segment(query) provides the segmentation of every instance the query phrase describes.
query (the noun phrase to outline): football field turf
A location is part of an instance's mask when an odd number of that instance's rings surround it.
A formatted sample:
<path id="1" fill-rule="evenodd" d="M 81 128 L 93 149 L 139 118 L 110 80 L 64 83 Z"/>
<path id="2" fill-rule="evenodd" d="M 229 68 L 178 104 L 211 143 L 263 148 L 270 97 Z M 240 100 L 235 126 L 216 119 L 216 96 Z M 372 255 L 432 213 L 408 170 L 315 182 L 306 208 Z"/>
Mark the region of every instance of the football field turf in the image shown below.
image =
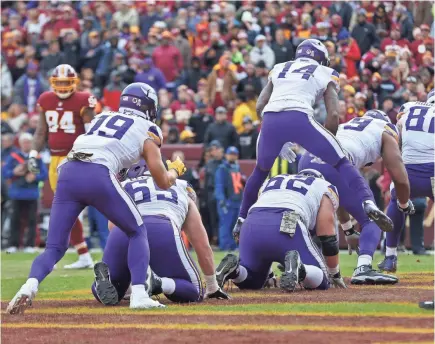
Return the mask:
<path id="1" fill-rule="evenodd" d="M 197 304 L 175 305 L 161 295 L 160 299 L 168 308 L 145 311 L 129 310 L 127 300 L 114 307 L 105 307 L 95 301 L 90 291 L 93 278 L 93 270 L 64 270 L 63 266 L 76 260 L 76 254 L 67 254 L 55 270 L 42 284 L 32 307 L 24 316 L 13 316 L 2 314 L 2 343 L 161 343 L 165 342 L 178 343 L 258 343 L 266 341 L 277 343 L 334 343 L 341 342 L 364 343 L 433 343 L 434 312 L 418 309 L 418 301 L 432 300 L 434 291 L 433 284 L 433 256 L 400 255 L 399 260 L 399 284 L 392 286 L 351 286 L 348 277 L 348 290 L 306 291 L 299 290 L 291 294 L 283 293 L 278 289 L 268 289 L 260 291 L 239 291 L 236 286 L 228 289 L 233 298 L 229 301 L 212 300 Z M 9 255 L 2 253 L 2 308 L 4 313 L 6 305 L 26 279 L 34 255 L 20 253 Z M 341 254 L 341 268 L 343 276 L 351 276 L 357 257 Z M 216 252 L 215 256 L 218 263 L 225 253 Z M 374 263 L 381 261 L 381 255 L 376 255 Z M 94 260 L 99 260 L 102 256 L 93 254 Z"/>

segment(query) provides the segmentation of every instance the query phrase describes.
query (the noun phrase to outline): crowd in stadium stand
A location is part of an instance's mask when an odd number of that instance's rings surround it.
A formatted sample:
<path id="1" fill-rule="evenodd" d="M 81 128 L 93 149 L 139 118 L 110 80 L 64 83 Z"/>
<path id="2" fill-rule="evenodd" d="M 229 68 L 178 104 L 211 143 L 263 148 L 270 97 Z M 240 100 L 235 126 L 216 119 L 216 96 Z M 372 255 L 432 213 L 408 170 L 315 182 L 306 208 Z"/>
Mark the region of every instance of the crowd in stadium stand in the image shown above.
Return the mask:
<path id="1" fill-rule="evenodd" d="M 257 97 L 267 82 L 269 70 L 276 64 L 293 59 L 297 45 L 306 38 L 316 38 L 324 42 L 329 52 L 332 67 L 340 73 L 340 122 L 346 122 L 372 108 L 384 110 L 395 124 L 398 108 L 406 101 L 425 100 L 427 92 L 434 88 L 434 36 L 433 3 L 428 1 L 353 1 L 347 2 L 317 1 L 146 1 L 1 1 L 2 41 L 1 58 L 2 166 L 13 151 L 23 152 L 23 146 L 34 132 L 38 121 L 36 101 L 41 93 L 49 89 L 48 78 L 55 67 L 63 63 L 72 65 L 80 76 L 79 90 L 91 91 L 98 99 L 98 111 L 117 110 L 121 92 L 125 86 L 135 81 L 145 82 L 155 88 L 159 96 L 159 121 L 166 144 L 203 144 L 205 154 L 198 167 L 189 174 L 189 179 L 195 180 L 204 208 L 216 209 L 214 187 L 214 171 L 220 166 L 212 160 L 220 161 L 228 148 L 236 147 L 240 159 L 255 159 L 255 149 L 260 123 L 255 107 Z M 15 183 L 2 173 L 2 206 Z M 321 102 L 315 107 L 315 118 L 322 124 L 326 117 L 325 105 Z M 26 189 L 22 194 L 10 192 L 10 200 L 28 199 Z M 41 175 L 35 180 L 25 182 L 24 189 L 37 187 Z M 382 193 L 388 193 L 388 176 L 383 176 Z M 216 229 L 210 229 L 211 237 L 217 236 Z"/>

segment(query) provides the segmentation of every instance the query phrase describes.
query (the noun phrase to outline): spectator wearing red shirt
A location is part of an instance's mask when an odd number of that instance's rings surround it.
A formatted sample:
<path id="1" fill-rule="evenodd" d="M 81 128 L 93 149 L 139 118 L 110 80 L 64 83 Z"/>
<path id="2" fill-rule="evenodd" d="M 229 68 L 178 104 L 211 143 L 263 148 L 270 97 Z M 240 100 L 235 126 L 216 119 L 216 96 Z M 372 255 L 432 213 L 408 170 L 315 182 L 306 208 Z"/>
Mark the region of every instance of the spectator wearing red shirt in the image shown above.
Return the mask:
<path id="1" fill-rule="evenodd" d="M 22 26 L 20 22 L 21 21 L 21 17 L 17 14 L 11 14 L 9 20 L 9 24 L 4 30 L 2 33 L 2 37 L 5 33 L 14 32 L 15 34 L 18 30 L 19 34 L 20 32 L 21 38 L 26 37 L 26 31 Z"/>
<path id="2" fill-rule="evenodd" d="M 188 87 L 186 85 L 182 85 L 177 88 L 177 96 L 178 100 L 172 102 L 171 109 L 175 117 L 177 122 L 180 123 L 186 124 L 196 109 L 195 103 L 189 99 L 188 91 Z"/>
<path id="3" fill-rule="evenodd" d="M 152 53 L 152 57 L 154 64 L 157 68 L 161 70 L 164 75 L 167 82 L 167 87 L 171 89 L 174 85 L 175 80 L 179 77 L 183 68 L 183 62 L 181 54 L 178 48 L 172 45 L 172 34 L 168 31 L 163 31 L 162 36 L 161 45 L 154 49 L 154 52 Z"/>
<path id="4" fill-rule="evenodd" d="M 403 48 L 404 47 L 409 47 L 410 44 L 408 40 L 404 38 L 401 38 L 400 29 L 400 25 L 398 24 L 393 24 L 391 28 L 390 37 L 388 37 L 382 40 L 381 46 L 381 50 L 384 52 L 386 51 L 387 47 L 395 45 L 397 45 Z"/>
<path id="5" fill-rule="evenodd" d="M 67 32 L 71 31 L 75 31 L 75 34 L 78 35 L 81 31 L 79 22 L 75 17 L 74 19 L 74 14 L 73 9 L 69 6 L 65 6 L 63 9 L 62 19 L 57 20 L 56 24 L 54 26 L 54 30 L 58 36 L 63 37 Z"/>
<path id="6" fill-rule="evenodd" d="M 361 53 L 357 43 L 352 37 L 351 39 L 349 32 L 347 30 L 340 32 L 337 36 L 339 48 L 338 50 L 342 55 L 346 64 L 347 68 L 346 74 L 348 78 L 358 75 L 358 72 L 356 64 L 361 58 Z"/>
<path id="7" fill-rule="evenodd" d="M 422 60 L 423 56 L 431 45 L 433 46 L 433 40 L 429 36 L 430 31 L 430 27 L 426 24 L 421 24 L 420 28 L 416 28 L 413 30 L 414 40 L 410 45 L 410 49 L 414 56 L 418 65 L 422 64 Z"/>

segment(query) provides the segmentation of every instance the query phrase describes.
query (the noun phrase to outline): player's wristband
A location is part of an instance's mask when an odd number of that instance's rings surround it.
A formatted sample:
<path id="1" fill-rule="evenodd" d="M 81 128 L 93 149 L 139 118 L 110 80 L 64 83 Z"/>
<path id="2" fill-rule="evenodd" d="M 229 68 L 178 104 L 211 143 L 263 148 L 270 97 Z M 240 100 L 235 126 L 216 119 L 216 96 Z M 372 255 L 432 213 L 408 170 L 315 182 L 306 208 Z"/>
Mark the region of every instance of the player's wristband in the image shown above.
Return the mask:
<path id="1" fill-rule="evenodd" d="M 181 174 L 179 174 L 177 169 L 173 168 L 170 168 L 169 171 L 172 170 L 176 172 L 178 178 L 180 175 Z"/>
<path id="2" fill-rule="evenodd" d="M 340 272 L 339 265 L 338 265 L 334 268 L 327 267 L 328 274 L 330 275 L 334 275 Z"/>
<path id="3" fill-rule="evenodd" d="M 29 158 L 38 158 L 39 153 L 35 150 L 31 150 L 29 153 Z"/>
<path id="4" fill-rule="evenodd" d="M 409 201 L 407 202 L 404 204 L 403 204 L 399 202 L 398 203 L 399 207 L 403 209 L 407 209 L 409 205 Z"/>

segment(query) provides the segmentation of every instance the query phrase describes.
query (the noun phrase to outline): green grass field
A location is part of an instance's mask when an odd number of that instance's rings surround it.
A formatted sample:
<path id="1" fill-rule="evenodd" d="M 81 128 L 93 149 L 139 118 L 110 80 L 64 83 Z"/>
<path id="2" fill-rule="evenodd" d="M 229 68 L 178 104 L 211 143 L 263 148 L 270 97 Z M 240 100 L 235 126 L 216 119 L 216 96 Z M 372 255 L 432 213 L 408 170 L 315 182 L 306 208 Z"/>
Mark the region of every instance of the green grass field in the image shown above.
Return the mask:
<path id="1" fill-rule="evenodd" d="M 57 265 L 57 267 L 47 278 L 41 285 L 39 290 L 38 299 L 44 298 L 44 295 L 49 294 L 50 298 L 57 298 L 61 299 L 65 297 L 72 298 L 76 297 L 90 299 L 94 297 L 91 294 L 77 295 L 71 292 L 75 290 L 81 290 L 89 288 L 93 280 L 93 270 L 67 270 L 63 269 L 64 265 L 74 262 L 77 258 L 76 254 L 72 253 L 68 253 Z M 22 253 L 10 254 L 1 253 L 2 260 L 1 271 L 2 275 L 1 284 L 1 300 L 8 301 L 25 281 L 34 257 L 38 254 L 26 254 Z M 434 256 L 426 256 L 400 255 L 399 260 L 399 276 L 411 272 L 433 272 L 434 268 Z M 343 253 L 340 256 L 340 265 L 343 276 L 350 277 L 356 264 L 357 255 L 348 256 L 350 255 Z M 226 253 L 224 252 L 215 252 L 216 266 Z M 382 259 L 381 255 L 377 254 L 374 259 L 374 265 Z M 94 261 L 101 260 L 101 254 L 93 254 Z M 278 275 L 280 271 L 275 271 Z M 65 295 L 61 292 L 67 292 Z"/>

